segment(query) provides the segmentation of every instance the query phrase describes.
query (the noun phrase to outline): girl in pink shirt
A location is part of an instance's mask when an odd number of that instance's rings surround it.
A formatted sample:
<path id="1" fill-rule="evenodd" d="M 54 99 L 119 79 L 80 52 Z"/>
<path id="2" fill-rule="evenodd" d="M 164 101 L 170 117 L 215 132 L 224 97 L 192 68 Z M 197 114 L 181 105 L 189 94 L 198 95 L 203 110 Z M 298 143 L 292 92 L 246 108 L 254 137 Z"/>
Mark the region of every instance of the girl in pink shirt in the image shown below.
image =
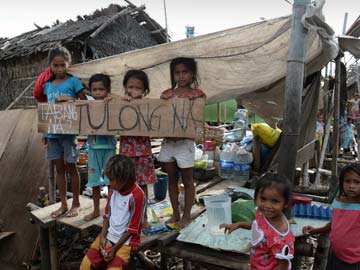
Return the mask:
<path id="1" fill-rule="evenodd" d="M 291 197 L 291 185 L 287 179 L 276 174 L 268 173 L 261 177 L 256 187 L 254 197 L 257 206 L 256 217 L 252 223 L 248 222 L 241 222 L 230 224 L 221 224 L 219 228 L 225 228 L 225 233 L 230 233 L 238 228 L 251 229 L 252 236 L 251 240 L 250 265 L 250 270 L 284 270 L 291 269 L 291 260 L 294 254 L 294 244 L 295 240 L 290 230 L 290 225 L 284 213 L 290 205 Z"/>
<path id="2" fill-rule="evenodd" d="M 339 181 L 339 194 L 333 203 L 333 212 L 331 222 L 322 227 L 316 228 L 309 226 L 303 228 L 303 233 L 311 234 L 330 233 L 331 249 L 331 254 L 328 259 L 327 270 L 355 270 L 360 269 L 360 186 L 360 163 L 354 163 L 343 168 L 340 174 Z"/>

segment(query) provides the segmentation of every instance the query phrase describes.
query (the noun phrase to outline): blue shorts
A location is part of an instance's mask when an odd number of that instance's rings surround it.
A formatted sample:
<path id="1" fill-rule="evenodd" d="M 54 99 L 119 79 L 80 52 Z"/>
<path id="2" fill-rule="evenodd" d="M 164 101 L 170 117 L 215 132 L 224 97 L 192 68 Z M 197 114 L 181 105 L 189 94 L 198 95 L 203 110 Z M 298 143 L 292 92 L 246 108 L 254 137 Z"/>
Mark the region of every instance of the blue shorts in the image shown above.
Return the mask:
<path id="1" fill-rule="evenodd" d="M 86 186 L 89 187 L 94 187 L 102 185 L 108 185 L 110 184 L 109 179 L 105 176 L 103 176 L 103 170 L 108 159 L 116 154 L 116 149 L 92 149 L 90 148 L 88 152 L 88 182 Z"/>
<path id="2" fill-rule="evenodd" d="M 54 160 L 63 158 L 67 163 L 76 163 L 78 158 L 78 156 L 77 141 L 75 136 L 67 136 L 69 137 L 59 138 L 47 138 L 47 157 L 46 155 L 47 160 Z"/>

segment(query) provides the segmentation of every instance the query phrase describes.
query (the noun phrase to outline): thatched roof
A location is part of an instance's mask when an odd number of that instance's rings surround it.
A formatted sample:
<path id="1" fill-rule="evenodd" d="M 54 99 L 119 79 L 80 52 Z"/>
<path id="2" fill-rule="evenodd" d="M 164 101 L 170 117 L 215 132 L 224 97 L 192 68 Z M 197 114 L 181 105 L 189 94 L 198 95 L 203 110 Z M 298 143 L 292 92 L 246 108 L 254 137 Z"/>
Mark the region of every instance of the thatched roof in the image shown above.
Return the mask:
<path id="1" fill-rule="evenodd" d="M 98 10 L 89 16 L 79 16 L 77 21 L 70 20 L 64 23 L 61 23 L 52 27 L 46 27 L 42 29 L 37 29 L 20 35 L 10 39 L 0 39 L 0 60 L 6 60 L 15 57 L 19 57 L 32 54 L 40 51 L 44 52 L 57 45 L 61 44 L 65 44 L 72 41 L 83 40 L 87 37 L 107 21 L 115 14 L 126 8 L 116 5 L 111 5 L 107 8 L 102 10 Z M 155 21 L 149 17 L 147 13 L 141 10 L 129 13 L 140 25 L 152 33 L 153 37 L 158 43 L 162 43 L 166 42 L 166 31 Z M 133 4 L 130 8 L 134 8 Z"/>

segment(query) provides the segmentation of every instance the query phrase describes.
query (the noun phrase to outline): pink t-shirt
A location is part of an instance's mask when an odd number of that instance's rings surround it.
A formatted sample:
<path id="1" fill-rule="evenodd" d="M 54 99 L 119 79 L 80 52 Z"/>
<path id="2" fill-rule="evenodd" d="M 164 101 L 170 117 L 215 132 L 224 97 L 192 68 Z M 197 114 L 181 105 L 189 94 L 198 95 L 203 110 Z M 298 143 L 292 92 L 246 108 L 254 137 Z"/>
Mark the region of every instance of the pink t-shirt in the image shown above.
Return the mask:
<path id="1" fill-rule="evenodd" d="M 256 217 L 253 223 L 251 231 L 252 235 L 251 243 L 250 264 L 251 270 L 277 270 L 277 260 L 287 260 L 289 263 L 289 269 L 291 269 L 291 264 L 290 260 L 293 258 L 294 252 L 294 245 L 295 239 L 290 230 L 290 226 L 284 214 L 283 219 L 287 224 L 288 229 L 285 233 L 281 233 L 272 226 L 262 214 L 259 208 L 256 213 Z"/>
<path id="2" fill-rule="evenodd" d="M 333 209 L 331 223 L 331 229 L 330 236 L 331 246 L 334 253 L 337 258 L 349 264 L 360 263 L 360 204 L 356 203 L 345 203 L 334 200 L 333 205 Z"/>

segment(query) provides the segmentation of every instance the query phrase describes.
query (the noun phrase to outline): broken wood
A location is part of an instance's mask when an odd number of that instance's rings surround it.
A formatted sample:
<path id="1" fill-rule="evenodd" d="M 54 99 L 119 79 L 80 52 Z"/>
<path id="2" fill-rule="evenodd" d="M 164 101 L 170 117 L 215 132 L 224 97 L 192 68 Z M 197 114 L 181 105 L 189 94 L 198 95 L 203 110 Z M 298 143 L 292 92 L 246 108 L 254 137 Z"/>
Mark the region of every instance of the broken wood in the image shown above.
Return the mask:
<path id="1" fill-rule="evenodd" d="M 31 82 L 20 94 L 5 110 L 10 110 L 22 97 L 35 83 L 37 81 L 35 80 Z"/>

